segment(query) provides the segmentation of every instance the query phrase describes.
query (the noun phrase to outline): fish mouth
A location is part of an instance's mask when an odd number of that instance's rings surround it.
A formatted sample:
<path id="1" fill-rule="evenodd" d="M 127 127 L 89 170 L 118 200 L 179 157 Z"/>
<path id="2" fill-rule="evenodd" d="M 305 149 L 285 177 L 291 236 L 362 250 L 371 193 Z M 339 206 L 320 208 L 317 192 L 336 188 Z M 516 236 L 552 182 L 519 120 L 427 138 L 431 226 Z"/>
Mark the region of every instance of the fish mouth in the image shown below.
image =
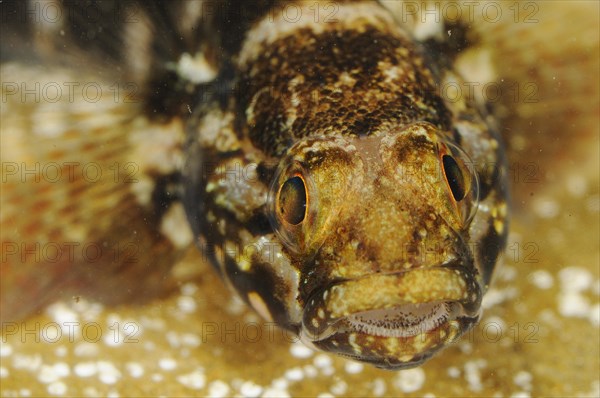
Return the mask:
<path id="1" fill-rule="evenodd" d="M 300 338 L 307 344 L 319 349 L 373 364 L 378 367 L 389 369 L 399 369 L 417 366 L 455 340 L 478 321 L 483 292 L 474 272 L 468 267 L 453 265 L 422 268 L 389 274 L 374 274 L 357 279 L 337 282 L 311 294 L 304 311 Z"/>

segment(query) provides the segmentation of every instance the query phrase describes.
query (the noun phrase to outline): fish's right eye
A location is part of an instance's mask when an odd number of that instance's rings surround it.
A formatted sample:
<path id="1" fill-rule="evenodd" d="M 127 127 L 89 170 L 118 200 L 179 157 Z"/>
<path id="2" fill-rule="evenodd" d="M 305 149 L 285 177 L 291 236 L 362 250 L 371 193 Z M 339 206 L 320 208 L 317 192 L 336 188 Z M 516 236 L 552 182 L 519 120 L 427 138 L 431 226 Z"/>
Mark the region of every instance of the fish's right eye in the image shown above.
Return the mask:
<path id="1" fill-rule="evenodd" d="M 300 224 L 306 217 L 308 199 L 306 185 L 304 180 L 301 175 L 295 175 L 284 182 L 281 186 L 278 193 L 276 207 L 278 217 L 287 223 L 294 226 Z"/>

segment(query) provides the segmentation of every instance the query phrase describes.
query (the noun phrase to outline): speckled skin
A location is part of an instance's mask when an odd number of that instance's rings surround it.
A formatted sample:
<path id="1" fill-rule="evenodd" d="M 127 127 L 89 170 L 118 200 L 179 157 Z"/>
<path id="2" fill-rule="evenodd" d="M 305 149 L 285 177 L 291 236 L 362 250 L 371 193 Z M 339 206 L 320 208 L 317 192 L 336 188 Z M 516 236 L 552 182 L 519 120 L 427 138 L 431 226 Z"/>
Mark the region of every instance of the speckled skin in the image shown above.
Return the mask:
<path id="1" fill-rule="evenodd" d="M 436 86 L 461 79 L 449 69 L 445 54 L 428 53 L 375 2 L 339 2 L 333 18 L 316 18 L 310 2 L 296 2 L 303 16 L 292 24 L 283 15 L 284 6 L 264 7 L 265 15 L 250 22 L 247 33 L 223 39 L 232 49 L 229 59 L 222 59 L 220 86 L 233 88 L 200 108 L 189 125 L 188 159 L 185 173 L 185 206 L 200 248 L 226 279 L 260 314 L 299 334 L 304 343 L 388 369 L 415 367 L 465 332 L 478 319 L 481 300 L 503 247 L 507 234 L 505 168 L 502 146 L 492 124 L 469 100 L 450 101 L 440 96 Z M 280 188 L 292 177 L 301 176 L 306 192 L 306 210 L 301 223 L 292 225 L 278 214 Z M 467 190 L 465 197 L 453 197 L 442 158 L 447 155 L 459 162 Z M 359 320 L 367 316 L 381 317 L 379 323 Z"/>
<path id="2" fill-rule="evenodd" d="M 51 25 L 35 19 L 19 25 L 19 2 L 3 2 L 3 15 L 16 15 L 2 25 L 2 163 L 2 320 L 19 319 L 57 299 L 84 295 L 105 303 L 138 302 L 166 293 L 175 284 L 169 269 L 192 241 L 188 223 L 202 251 L 229 284 L 264 317 L 296 333 L 306 344 L 387 368 L 414 367 L 459 336 L 478 319 L 480 303 L 507 235 L 505 173 L 502 147 L 491 120 L 464 96 L 453 101 L 440 96 L 440 85 L 461 80 L 450 68 L 454 56 L 441 46 L 421 45 L 376 2 L 218 2 L 175 2 L 102 3 L 102 26 L 89 24 L 85 13 L 61 2 L 65 18 Z M 14 90 L 69 82 L 97 84 L 104 94 L 97 102 L 64 95 L 57 101 L 36 101 Z M 300 223 L 291 225 L 281 215 L 281 186 L 300 175 L 307 204 Z M 92 182 L 89 175 L 69 177 L 73 161 L 80 169 L 91 164 L 103 174 Z M 460 179 L 460 197 L 456 199 L 448 173 Z M 58 166 L 63 178 L 56 181 L 46 172 L 49 165 Z M 299 19 L 290 21 L 290 6 L 301 12 Z M 95 258 L 80 249 L 90 247 L 102 254 Z M 47 248 L 60 250 L 63 256 L 55 258 Z"/>

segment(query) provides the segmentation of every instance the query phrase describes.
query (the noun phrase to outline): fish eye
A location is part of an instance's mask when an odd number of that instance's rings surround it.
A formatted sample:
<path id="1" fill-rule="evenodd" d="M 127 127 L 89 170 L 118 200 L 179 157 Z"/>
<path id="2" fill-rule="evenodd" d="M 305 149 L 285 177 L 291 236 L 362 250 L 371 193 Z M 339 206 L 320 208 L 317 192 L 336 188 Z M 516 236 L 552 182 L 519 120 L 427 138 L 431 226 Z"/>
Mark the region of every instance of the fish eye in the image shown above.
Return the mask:
<path id="1" fill-rule="evenodd" d="M 448 185 L 451 191 L 455 201 L 459 202 L 465 197 L 467 189 L 467 181 L 466 181 L 461 168 L 457 162 L 452 156 L 448 155 L 442 155 L 442 162 L 444 173 L 445 178 Z"/>
<path id="2" fill-rule="evenodd" d="M 298 225 L 305 219 L 308 199 L 306 185 L 304 180 L 301 176 L 297 175 L 286 180 L 281 186 L 277 195 L 276 208 L 279 217 L 289 224 L 292 225 Z"/>
<path id="3" fill-rule="evenodd" d="M 442 142 L 439 148 L 440 176 L 447 186 L 448 198 L 453 202 L 452 206 L 458 210 L 464 227 L 470 224 L 477 210 L 479 201 L 479 185 L 477 171 L 474 166 L 468 155 L 465 151 L 453 144 L 448 142 Z"/>

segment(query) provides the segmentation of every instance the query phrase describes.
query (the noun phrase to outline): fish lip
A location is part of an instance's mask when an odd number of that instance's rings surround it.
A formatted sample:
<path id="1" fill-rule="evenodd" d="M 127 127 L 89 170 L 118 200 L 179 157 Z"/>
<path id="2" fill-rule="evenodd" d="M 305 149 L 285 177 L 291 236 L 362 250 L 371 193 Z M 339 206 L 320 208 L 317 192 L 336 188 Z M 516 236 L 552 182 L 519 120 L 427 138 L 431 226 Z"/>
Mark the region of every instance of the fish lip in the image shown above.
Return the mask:
<path id="1" fill-rule="evenodd" d="M 459 317 L 455 321 L 441 325 L 425 334 L 415 336 L 411 338 L 388 338 L 368 336 L 355 337 L 355 341 L 346 344 L 351 339 L 345 340 L 348 335 L 337 333 L 319 341 L 305 343 L 314 348 L 336 354 L 346 358 L 370 364 L 378 368 L 389 370 L 399 370 L 413 368 L 421 365 L 443 348 L 457 340 L 461 335 L 475 325 L 479 319 L 479 315 L 472 317 Z M 390 340 L 394 341 L 393 346 L 397 347 L 395 351 L 386 350 L 386 345 Z M 414 349 L 415 345 L 421 349 Z M 366 346 L 360 346 L 363 342 Z"/>
<path id="2" fill-rule="evenodd" d="M 306 303 L 300 333 L 302 341 L 321 349 L 390 369 L 411 367 L 420 364 L 448 343 L 454 340 L 471 327 L 479 317 L 483 292 L 474 267 L 457 261 L 450 264 L 418 268 L 385 274 L 374 274 L 355 279 L 334 282 L 312 293 Z M 379 327 L 379 315 L 385 315 L 383 323 L 387 322 L 388 315 L 409 319 L 415 323 L 406 330 L 405 324 L 397 329 L 388 325 Z M 386 346 L 394 345 L 401 348 L 396 351 Z M 416 344 L 419 338 L 426 341 Z M 363 348 L 370 353 L 360 352 Z"/>

